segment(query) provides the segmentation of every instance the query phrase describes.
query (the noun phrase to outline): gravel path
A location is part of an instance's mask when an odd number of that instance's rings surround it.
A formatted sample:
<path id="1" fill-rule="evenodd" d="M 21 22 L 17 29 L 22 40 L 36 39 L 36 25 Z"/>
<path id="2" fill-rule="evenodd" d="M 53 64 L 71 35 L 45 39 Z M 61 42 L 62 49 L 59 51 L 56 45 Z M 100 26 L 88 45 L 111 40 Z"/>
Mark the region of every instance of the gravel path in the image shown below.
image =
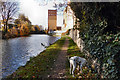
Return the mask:
<path id="1" fill-rule="evenodd" d="M 66 78 L 65 74 L 66 72 L 66 63 L 67 57 L 66 59 L 67 55 L 67 51 L 69 43 L 69 41 L 70 40 L 66 39 L 64 44 L 60 52 L 59 53 L 58 57 L 54 64 L 53 63 L 53 68 L 51 72 L 50 71 L 50 75 L 48 75 L 48 77 L 53 78 Z"/>

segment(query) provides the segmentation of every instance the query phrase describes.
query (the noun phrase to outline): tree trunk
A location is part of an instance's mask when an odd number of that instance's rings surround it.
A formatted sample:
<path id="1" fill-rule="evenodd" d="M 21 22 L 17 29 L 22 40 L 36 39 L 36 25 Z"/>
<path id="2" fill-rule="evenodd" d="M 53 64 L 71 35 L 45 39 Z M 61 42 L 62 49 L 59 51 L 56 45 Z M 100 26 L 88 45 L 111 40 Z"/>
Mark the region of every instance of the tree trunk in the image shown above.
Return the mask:
<path id="1" fill-rule="evenodd" d="M 7 33 L 8 28 L 7 27 L 8 21 L 6 21 L 5 26 L 5 32 Z"/>

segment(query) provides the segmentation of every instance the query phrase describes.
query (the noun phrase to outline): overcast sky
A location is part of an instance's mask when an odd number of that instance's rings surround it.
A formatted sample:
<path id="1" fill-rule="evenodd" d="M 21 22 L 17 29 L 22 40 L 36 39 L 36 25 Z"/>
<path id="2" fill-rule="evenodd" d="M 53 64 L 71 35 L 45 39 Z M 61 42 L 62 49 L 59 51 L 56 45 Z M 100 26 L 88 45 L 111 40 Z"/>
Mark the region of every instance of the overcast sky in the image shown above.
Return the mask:
<path id="1" fill-rule="evenodd" d="M 45 5 L 44 0 L 20 0 L 20 13 L 24 13 L 26 17 L 27 16 L 29 18 L 33 25 L 41 25 L 45 27 L 48 27 L 48 9 L 56 9 L 53 7 L 54 3 L 53 5 L 53 0 L 49 0 L 48 4 L 44 6 L 40 6 L 40 5 L 44 5 L 44 3 Z M 63 16 L 64 15 L 58 15 L 57 20 L 57 26 L 62 26 Z M 60 1 L 62 2 L 62 0 L 57 0 Z"/>

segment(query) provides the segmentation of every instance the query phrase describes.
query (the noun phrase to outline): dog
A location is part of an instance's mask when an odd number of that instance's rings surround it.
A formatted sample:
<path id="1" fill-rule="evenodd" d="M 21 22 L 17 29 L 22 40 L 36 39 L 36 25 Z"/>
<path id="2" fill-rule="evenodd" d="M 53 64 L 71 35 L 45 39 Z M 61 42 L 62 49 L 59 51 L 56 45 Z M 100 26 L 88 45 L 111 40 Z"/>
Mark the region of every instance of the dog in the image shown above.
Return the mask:
<path id="1" fill-rule="evenodd" d="M 87 61 L 86 60 L 86 59 L 78 56 L 74 56 L 70 58 L 68 57 L 70 64 L 70 74 L 74 75 L 72 76 L 75 77 L 74 74 L 74 72 L 77 66 L 78 65 L 82 73 L 82 69 L 83 65 L 85 65 Z M 71 72 L 72 69 L 72 74 Z M 73 66 L 73 70 L 72 68 Z"/>

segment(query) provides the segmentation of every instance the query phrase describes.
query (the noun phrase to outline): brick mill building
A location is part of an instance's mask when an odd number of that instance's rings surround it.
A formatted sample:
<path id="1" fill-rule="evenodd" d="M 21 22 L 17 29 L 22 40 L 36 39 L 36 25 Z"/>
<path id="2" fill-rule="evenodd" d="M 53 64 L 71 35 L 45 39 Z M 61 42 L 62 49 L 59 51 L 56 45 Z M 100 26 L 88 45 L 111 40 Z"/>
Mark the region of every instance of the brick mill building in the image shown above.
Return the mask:
<path id="1" fill-rule="evenodd" d="M 48 10 L 48 31 L 52 31 L 50 30 L 55 31 L 57 28 L 57 10 Z"/>

